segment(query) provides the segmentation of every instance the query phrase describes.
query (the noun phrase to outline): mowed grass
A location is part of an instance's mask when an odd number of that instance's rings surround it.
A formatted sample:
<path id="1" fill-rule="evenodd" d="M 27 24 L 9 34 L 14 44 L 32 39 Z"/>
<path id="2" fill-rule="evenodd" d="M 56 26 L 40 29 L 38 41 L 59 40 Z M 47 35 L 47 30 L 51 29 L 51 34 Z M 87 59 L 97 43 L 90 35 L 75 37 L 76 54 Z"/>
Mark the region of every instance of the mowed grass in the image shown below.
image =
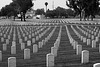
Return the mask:
<path id="1" fill-rule="evenodd" d="M 52 27 L 37 41 L 35 42 L 37 43 L 32 43 L 32 45 L 37 44 L 49 35 L 52 30 L 53 30 L 56 25 L 57 27 L 54 32 L 52 36 L 49 40 L 49 41 L 44 44 L 46 45 L 43 45 L 43 47 L 39 49 L 37 53 L 33 53 L 32 51 L 32 49 L 33 51 L 32 46 L 27 46 L 27 41 L 24 41 L 24 39 L 23 34 L 24 32 L 26 37 L 28 37 L 30 33 L 29 31 L 33 30 L 34 32 L 39 30 L 35 30 L 38 27 L 40 27 L 40 25 L 20 25 L 16 25 L 16 22 L 15 25 L 1 25 L 0 27 L 0 31 L 1 29 L 0 33 L 4 33 L 3 34 L 0 38 L 2 37 L 4 37 L 4 41 L 5 42 L 1 42 L 1 38 L 0 41 L 0 49 L 3 53 L 3 61 L 0 62 L 0 67 L 9 67 L 7 66 L 8 64 L 8 58 L 11 57 L 16 57 L 17 59 L 17 67 L 46 67 L 46 55 L 51 52 L 51 47 L 53 47 L 56 40 L 58 36 L 60 28 L 61 25 L 62 27 L 61 40 L 57 55 L 57 57 L 55 57 L 55 67 L 93 67 L 93 64 L 98 63 L 100 63 L 100 57 L 99 48 L 98 46 L 100 42 L 98 40 L 97 44 L 96 42 L 97 46 L 96 48 L 92 48 L 91 45 L 87 46 L 85 42 L 84 44 L 77 36 L 73 30 L 72 31 L 71 25 L 75 23 L 71 23 L 71 24 L 64 20 L 66 23 L 63 23 L 62 20 L 55 20 L 49 21 L 47 20 L 43 23 L 47 23 L 48 24 L 46 24 L 42 25 L 43 30 L 33 37 L 31 38 L 34 38 L 40 34 L 40 33 L 44 32 L 47 28 Z M 88 50 L 90 54 L 89 61 L 90 59 L 89 63 L 83 64 L 81 64 L 81 55 L 76 55 L 76 50 L 74 50 L 69 41 L 68 36 L 68 31 L 67 33 L 65 25 L 67 25 L 71 35 L 73 38 L 74 39 L 81 45 L 82 45 L 83 50 Z M 31 59 L 27 60 L 24 60 L 24 55 L 23 57 L 24 51 L 20 49 L 21 45 L 19 42 L 18 35 L 18 31 L 16 30 L 19 30 L 21 37 L 22 38 L 24 43 L 25 43 L 25 48 L 29 48 L 31 51 Z M 15 55 L 11 55 L 11 47 L 13 39 L 14 30 L 16 31 L 16 35 L 17 53 Z M 8 40 L 10 41 L 8 45 L 7 46 L 7 51 L 3 51 L 2 47 L 3 47 L 2 45 L 7 42 L 6 41 L 8 35 L 9 35 L 12 37 Z M 83 34 L 76 26 L 78 24 L 73 25 L 73 26 L 79 33 L 80 34 L 85 37 L 88 38 L 88 37 Z M 50 23 L 50 22 L 52 23 L 56 23 L 53 25 L 54 24 L 49 25 L 48 23 Z M 89 26 L 93 28 L 96 27 L 94 26 L 96 25 Z M 20 27 L 23 31 L 23 33 L 21 32 Z M 6 32 L 6 36 L 5 38 L 4 35 Z M 86 26 L 84 27 L 88 28 L 86 23 Z M 82 29 L 84 29 L 80 26 L 78 26 Z M 11 34 L 10 35 L 11 28 L 12 30 Z M 28 40 L 33 40 L 29 38 L 28 38 Z M 99 28 L 99 26 L 95 26 L 98 28 Z M 84 25 L 85 24 L 81 24 L 79 25 Z M 26 32 L 27 30 L 28 34 Z M 36 26 L 36 28 L 34 27 Z M 7 31 L 8 29 L 8 33 Z"/>

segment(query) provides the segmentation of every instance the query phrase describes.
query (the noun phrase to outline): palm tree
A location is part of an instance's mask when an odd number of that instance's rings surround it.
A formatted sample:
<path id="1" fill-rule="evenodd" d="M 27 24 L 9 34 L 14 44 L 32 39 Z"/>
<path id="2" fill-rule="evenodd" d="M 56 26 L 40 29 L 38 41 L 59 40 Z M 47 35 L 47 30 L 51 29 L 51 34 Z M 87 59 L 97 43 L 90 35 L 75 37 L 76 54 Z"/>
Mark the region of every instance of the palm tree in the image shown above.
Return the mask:
<path id="1" fill-rule="evenodd" d="M 47 12 L 47 8 L 48 2 L 45 2 L 46 10 Z"/>

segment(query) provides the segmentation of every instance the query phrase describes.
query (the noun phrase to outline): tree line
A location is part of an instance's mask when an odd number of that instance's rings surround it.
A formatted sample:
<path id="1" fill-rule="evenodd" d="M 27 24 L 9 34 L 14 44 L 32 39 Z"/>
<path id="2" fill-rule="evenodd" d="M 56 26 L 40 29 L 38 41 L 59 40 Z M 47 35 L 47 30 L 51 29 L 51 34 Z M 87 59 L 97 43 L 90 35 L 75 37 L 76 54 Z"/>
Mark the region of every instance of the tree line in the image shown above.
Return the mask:
<path id="1" fill-rule="evenodd" d="M 45 15 L 45 17 L 50 18 L 63 18 L 74 17 L 75 15 L 73 10 L 71 9 L 66 9 L 61 7 L 57 7 L 57 8 L 53 10 L 49 10 L 49 8 L 45 13 L 44 9 L 37 9 L 36 11 L 36 15 Z"/>
<path id="2" fill-rule="evenodd" d="M 36 15 L 40 14 L 38 15 L 40 15 L 44 14 L 46 17 L 53 18 L 65 18 L 71 16 L 76 17 L 74 16 L 80 15 L 80 20 L 84 19 L 85 21 L 87 19 L 88 21 L 90 16 L 91 20 L 94 20 L 92 19 L 96 17 L 94 16 L 99 14 L 100 16 L 100 10 L 99 3 L 100 5 L 99 0 L 67 0 L 66 3 L 66 5 L 71 9 L 66 9 L 59 7 L 55 8 L 57 9 L 51 10 L 47 9 L 48 3 L 49 2 L 45 2 L 45 4 L 44 4 L 46 7 L 46 11 L 45 13 L 44 9 L 37 9 L 36 11 Z M 23 18 L 25 22 L 25 15 L 28 9 L 30 9 L 34 4 L 33 5 L 32 0 L 12 0 L 12 2 L 8 5 L 7 5 L 0 10 L 0 15 L 3 16 L 8 16 L 6 17 L 14 16 L 14 20 L 18 13 L 19 14 L 21 15 L 21 21 L 23 21 Z"/>

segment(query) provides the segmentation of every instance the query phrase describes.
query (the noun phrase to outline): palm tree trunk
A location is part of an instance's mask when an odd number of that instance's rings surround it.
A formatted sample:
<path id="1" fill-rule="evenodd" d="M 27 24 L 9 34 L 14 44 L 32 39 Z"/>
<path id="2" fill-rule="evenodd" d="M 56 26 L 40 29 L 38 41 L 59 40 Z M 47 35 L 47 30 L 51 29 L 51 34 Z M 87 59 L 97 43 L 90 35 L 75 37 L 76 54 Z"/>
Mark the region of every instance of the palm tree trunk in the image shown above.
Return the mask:
<path id="1" fill-rule="evenodd" d="M 46 7 L 46 13 L 47 11 L 47 5 Z"/>
<path id="2" fill-rule="evenodd" d="M 23 12 L 20 13 L 21 17 L 21 21 L 23 21 Z"/>
<path id="3" fill-rule="evenodd" d="M 82 16 L 80 11 L 80 21 L 82 21 Z"/>
<path id="4" fill-rule="evenodd" d="M 26 21 L 25 16 L 25 12 L 23 15 L 24 21 Z"/>
<path id="5" fill-rule="evenodd" d="M 13 19 L 14 19 L 15 22 L 15 15 Z"/>

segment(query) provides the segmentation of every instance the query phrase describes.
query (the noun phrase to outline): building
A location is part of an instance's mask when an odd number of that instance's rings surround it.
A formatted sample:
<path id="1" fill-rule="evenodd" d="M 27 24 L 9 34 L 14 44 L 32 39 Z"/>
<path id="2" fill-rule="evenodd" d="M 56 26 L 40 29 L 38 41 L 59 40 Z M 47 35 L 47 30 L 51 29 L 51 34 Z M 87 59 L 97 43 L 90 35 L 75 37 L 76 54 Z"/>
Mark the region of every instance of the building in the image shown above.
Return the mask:
<path id="1" fill-rule="evenodd" d="M 33 18 L 35 15 L 35 10 L 33 10 L 32 8 L 30 9 L 26 12 L 26 18 Z"/>

